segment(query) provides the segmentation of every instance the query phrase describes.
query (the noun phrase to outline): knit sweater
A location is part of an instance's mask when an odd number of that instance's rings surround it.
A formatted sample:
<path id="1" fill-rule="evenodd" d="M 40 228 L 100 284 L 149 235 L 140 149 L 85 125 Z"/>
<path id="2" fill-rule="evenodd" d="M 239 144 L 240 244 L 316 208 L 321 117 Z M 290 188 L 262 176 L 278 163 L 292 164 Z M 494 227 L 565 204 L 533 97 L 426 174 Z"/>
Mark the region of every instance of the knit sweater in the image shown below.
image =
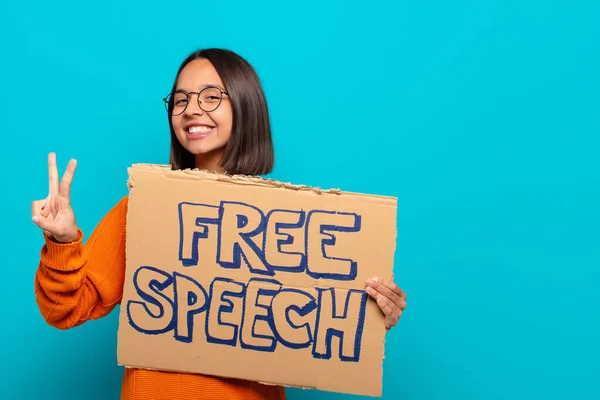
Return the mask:
<path id="1" fill-rule="evenodd" d="M 84 233 L 80 230 L 76 241 L 69 243 L 59 243 L 45 236 L 45 243 L 42 249 L 39 266 L 35 276 L 35 291 L 37 303 L 43 317 L 50 325 L 60 329 L 72 328 L 90 320 L 101 318 L 111 312 L 122 299 L 125 270 L 126 249 L 125 242 L 128 197 L 125 196 L 107 213 L 93 232 L 85 244 L 83 244 Z M 280 400 L 285 399 L 285 390 L 279 386 L 273 386 L 241 380 L 220 378 L 195 374 L 154 371 L 142 369 L 125 368 L 121 393 L 121 400 L 192 400 L 197 399 L 214 400 Z"/>

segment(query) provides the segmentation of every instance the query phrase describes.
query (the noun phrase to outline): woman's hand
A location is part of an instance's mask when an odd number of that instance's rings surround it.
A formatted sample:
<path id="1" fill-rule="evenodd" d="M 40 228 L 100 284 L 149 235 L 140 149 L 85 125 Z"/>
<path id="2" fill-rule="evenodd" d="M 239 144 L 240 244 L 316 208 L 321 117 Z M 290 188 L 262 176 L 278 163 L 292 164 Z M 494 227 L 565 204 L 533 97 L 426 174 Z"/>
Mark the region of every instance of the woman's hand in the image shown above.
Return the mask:
<path id="1" fill-rule="evenodd" d="M 394 282 L 375 277 L 368 280 L 367 281 L 366 293 L 378 302 L 377 303 L 385 316 L 385 324 L 387 331 L 396 325 L 403 312 L 406 307 L 406 302 L 407 296 L 402 289 L 397 286 Z"/>
<path id="2" fill-rule="evenodd" d="M 32 203 L 32 219 L 35 224 L 40 227 L 47 236 L 56 241 L 65 243 L 77 240 L 78 236 L 78 228 L 73 210 L 70 201 L 70 191 L 72 181 L 76 167 L 76 160 L 73 159 L 69 161 L 66 171 L 60 183 L 59 180 L 55 154 L 51 152 L 48 156 L 49 190 L 48 197 L 44 200 L 37 200 Z"/>

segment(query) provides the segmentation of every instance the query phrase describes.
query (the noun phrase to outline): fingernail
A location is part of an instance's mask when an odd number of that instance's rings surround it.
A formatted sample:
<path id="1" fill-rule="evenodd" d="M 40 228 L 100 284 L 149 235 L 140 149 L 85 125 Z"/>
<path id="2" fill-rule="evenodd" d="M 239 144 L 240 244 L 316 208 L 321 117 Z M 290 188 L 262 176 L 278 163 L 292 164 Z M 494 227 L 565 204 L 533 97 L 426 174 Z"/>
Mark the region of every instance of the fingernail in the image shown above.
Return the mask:
<path id="1" fill-rule="evenodd" d="M 35 216 L 32 218 L 33 222 L 37 223 L 39 221 L 39 217 L 37 216 Z"/>
<path id="2" fill-rule="evenodd" d="M 371 279 L 367 279 L 366 283 L 369 285 L 373 284 L 373 280 Z"/>

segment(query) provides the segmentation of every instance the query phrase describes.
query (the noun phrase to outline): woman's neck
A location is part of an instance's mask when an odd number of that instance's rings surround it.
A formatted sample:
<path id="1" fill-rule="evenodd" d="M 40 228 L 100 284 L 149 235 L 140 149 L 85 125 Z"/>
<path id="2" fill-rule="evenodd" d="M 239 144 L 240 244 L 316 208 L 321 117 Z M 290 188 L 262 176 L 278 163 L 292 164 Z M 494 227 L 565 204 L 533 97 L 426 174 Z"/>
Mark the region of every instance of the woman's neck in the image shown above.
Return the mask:
<path id="1" fill-rule="evenodd" d="M 223 152 L 221 148 L 204 154 L 195 155 L 195 168 L 201 169 L 223 173 L 227 171 L 221 166 L 219 164 L 223 156 Z"/>

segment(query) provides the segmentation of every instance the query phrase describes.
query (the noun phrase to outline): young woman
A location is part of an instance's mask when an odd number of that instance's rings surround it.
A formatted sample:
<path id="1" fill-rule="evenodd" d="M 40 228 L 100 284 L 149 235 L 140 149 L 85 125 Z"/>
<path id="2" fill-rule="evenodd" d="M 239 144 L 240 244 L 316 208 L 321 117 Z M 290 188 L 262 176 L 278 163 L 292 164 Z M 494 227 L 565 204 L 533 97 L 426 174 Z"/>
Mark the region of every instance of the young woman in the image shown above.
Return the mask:
<path id="1" fill-rule="evenodd" d="M 253 67 L 244 59 L 235 53 L 225 49 L 203 49 L 195 52 L 185 59 L 178 71 L 170 94 L 164 99 L 168 113 L 171 135 L 171 164 L 174 169 L 197 168 L 232 174 L 262 175 L 272 171 L 274 156 L 267 105 L 261 85 Z M 32 221 L 43 230 L 45 241 L 35 279 L 35 290 L 38 306 L 45 320 L 54 327 L 67 329 L 107 315 L 121 302 L 125 268 L 125 239 L 128 196 L 123 197 L 102 220 L 85 244 L 70 203 L 70 189 L 76 166 L 76 160 L 69 161 L 64 177 L 59 181 L 55 153 L 48 156 L 49 182 L 49 194 L 46 199 L 32 202 Z M 124 373 L 121 399 L 139 399 L 206 399 L 284 399 L 284 388 L 245 381 L 192 374 L 166 372 L 127 368 Z M 406 305 L 406 295 L 394 283 L 375 278 L 368 281 L 366 290 L 377 302 L 384 314 L 387 330 L 395 325 Z"/>

